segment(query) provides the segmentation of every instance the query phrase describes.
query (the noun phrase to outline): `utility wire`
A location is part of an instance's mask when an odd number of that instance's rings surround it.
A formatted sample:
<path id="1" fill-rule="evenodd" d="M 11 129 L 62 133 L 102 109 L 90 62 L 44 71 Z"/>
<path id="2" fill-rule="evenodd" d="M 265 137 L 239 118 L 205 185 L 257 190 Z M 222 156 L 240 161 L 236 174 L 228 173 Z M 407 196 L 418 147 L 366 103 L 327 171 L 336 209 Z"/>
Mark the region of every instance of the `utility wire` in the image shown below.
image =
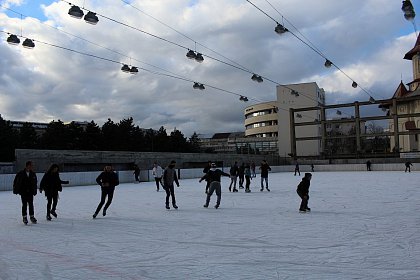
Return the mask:
<path id="1" fill-rule="evenodd" d="M 293 32 L 289 30 L 287 31 L 289 32 L 300 41 L 310 48 L 312 50 L 323 58 L 328 60 L 326 56 L 317 48 L 311 45 L 303 40 Z M 271 16 L 249 0 L 245 0 L 276 23 L 279 24 L 279 22 Z M 339 67 L 334 63 L 331 64 L 336 68 L 348 78 L 352 81 L 355 82 L 352 78 Z M 361 86 L 357 83 L 357 86 L 370 97 L 373 98 L 371 94 L 365 88 Z M 278 10 L 274 8 L 282 17 L 284 17 Z M 271 3 L 266 0 L 272 7 Z M 289 22 L 288 19 L 287 22 Z"/>

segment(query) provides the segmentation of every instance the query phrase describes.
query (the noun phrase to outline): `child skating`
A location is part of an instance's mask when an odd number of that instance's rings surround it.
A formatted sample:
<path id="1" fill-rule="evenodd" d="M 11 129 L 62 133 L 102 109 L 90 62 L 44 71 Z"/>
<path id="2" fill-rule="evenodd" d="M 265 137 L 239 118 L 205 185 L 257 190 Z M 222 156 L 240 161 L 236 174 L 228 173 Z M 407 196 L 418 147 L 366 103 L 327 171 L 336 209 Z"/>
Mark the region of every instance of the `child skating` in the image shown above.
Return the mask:
<path id="1" fill-rule="evenodd" d="M 312 177 L 312 173 L 305 173 L 304 177 L 302 179 L 297 188 L 297 193 L 302 200 L 300 205 L 299 212 L 302 213 L 310 212 L 312 210 L 308 207 L 309 193 L 310 181 Z"/>

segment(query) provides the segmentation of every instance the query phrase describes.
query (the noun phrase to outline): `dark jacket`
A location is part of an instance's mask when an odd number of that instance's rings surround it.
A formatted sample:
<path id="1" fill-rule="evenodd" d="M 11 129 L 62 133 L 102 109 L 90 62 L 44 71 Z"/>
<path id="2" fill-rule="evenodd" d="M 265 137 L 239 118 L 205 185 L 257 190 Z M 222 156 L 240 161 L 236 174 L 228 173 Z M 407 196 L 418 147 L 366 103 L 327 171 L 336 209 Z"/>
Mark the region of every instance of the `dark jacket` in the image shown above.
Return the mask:
<path id="1" fill-rule="evenodd" d="M 13 185 L 13 192 L 14 194 L 27 195 L 36 195 L 37 193 L 37 177 L 34 171 L 29 171 L 29 175 L 27 175 L 26 169 L 24 169 L 16 174 Z"/>
<path id="2" fill-rule="evenodd" d="M 60 193 L 62 190 L 62 184 L 67 184 L 70 182 L 68 181 L 62 181 L 59 176 L 59 172 L 46 172 L 41 180 L 40 185 L 40 191 L 44 191 L 45 192 L 45 196 L 52 196 L 57 195 L 59 191 Z"/>
<path id="3" fill-rule="evenodd" d="M 308 195 L 309 191 L 310 184 L 310 180 L 309 180 L 304 177 L 300 183 L 299 184 L 297 188 L 297 192 L 300 194 L 304 195 Z"/>
<path id="4" fill-rule="evenodd" d="M 202 180 L 206 179 L 209 182 L 214 182 L 212 181 L 221 182 L 221 176 L 225 176 L 230 177 L 230 175 L 220 170 L 221 169 L 219 169 L 213 170 L 209 170 L 207 174 L 206 174 L 200 179 Z"/>
<path id="5" fill-rule="evenodd" d="M 177 177 L 175 168 L 166 167 L 163 174 L 163 183 L 165 187 L 173 186 L 174 180 L 176 184 L 178 187 L 179 185 L 178 179 Z"/>
<path id="6" fill-rule="evenodd" d="M 230 168 L 230 175 L 233 176 L 238 176 L 239 172 L 239 168 L 236 164 L 234 165 Z"/>
<path id="7" fill-rule="evenodd" d="M 115 186 L 119 185 L 119 180 L 117 175 L 114 171 L 106 172 L 108 171 L 104 171 L 96 178 L 96 182 L 103 188 L 115 188 Z"/>
<path id="8" fill-rule="evenodd" d="M 268 171 L 271 171 L 271 167 L 266 163 L 262 163 L 264 164 L 261 164 L 260 168 L 261 172 L 261 177 L 266 178 L 268 177 Z"/>

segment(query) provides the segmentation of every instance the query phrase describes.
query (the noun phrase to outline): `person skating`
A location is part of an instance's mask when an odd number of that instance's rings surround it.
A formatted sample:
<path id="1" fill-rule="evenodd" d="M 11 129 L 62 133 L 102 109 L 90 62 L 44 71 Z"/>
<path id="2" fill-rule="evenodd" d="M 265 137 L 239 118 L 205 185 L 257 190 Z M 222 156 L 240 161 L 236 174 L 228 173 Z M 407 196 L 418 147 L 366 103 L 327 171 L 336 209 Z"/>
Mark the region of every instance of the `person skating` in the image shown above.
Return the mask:
<path id="1" fill-rule="evenodd" d="M 208 173 L 203 176 L 199 181 L 200 182 L 205 179 L 209 180 L 210 182 L 210 186 L 208 194 L 207 192 L 206 202 L 204 206 L 206 209 L 209 205 L 210 199 L 214 191 L 216 191 L 217 199 L 216 205 L 214 206 L 216 209 L 219 208 L 221 199 L 221 176 L 231 177 L 230 176 L 230 175 L 216 168 L 216 164 L 215 163 L 211 163 L 211 168 Z"/>
<path id="2" fill-rule="evenodd" d="M 302 180 L 297 187 L 297 193 L 302 200 L 300 206 L 299 211 L 302 213 L 308 212 L 311 210 L 308 206 L 309 194 L 310 180 L 311 182 L 312 174 L 310 173 L 305 173 L 304 178 L 303 176 Z"/>
<path id="3" fill-rule="evenodd" d="M 205 167 L 202 172 L 205 174 L 207 174 L 211 167 L 211 161 L 208 161 L 207 165 Z M 209 189 L 210 183 L 210 182 L 206 180 L 206 184 L 205 193 L 207 194 Z"/>
<path id="4" fill-rule="evenodd" d="M 24 225 L 28 224 L 27 213 L 27 208 L 29 208 L 30 221 L 35 224 L 38 222 L 34 215 L 34 208 L 33 199 L 37 192 L 37 177 L 33 169 L 33 165 L 32 161 L 27 161 L 25 165 L 25 169 L 22 170 L 17 173 L 14 179 L 13 186 L 13 193 L 21 195 L 22 209 L 22 217 Z"/>
<path id="5" fill-rule="evenodd" d="M 162 167 L 157 163 L 155 161 L 154 165 L 153 170 L 152 172 L 155 180 L 157 191 L 159 191 L 159 187 L 161 184 L 163 188 L 162 180 L 163 172 L 163 171 Z"/>
<path id="6" fill-rule="evenodd" d="M 239 168 L 238 174 L 239 180 L 239 189 L 243 189 L 244 188 L 243 183 L 244 185 L 244 175 L 245 165 L 246 164 L 242 163 Z"/>
<path id="7" fill-rule="evenodd" d="M 235 161 L 234 165 L 230 168 L 230 174 L 231 182 L 229 187 L 229 191 L 232 191 L 232 184 L 233 186 L 233 192 L 238 192 L 238 190 L 236 188 L 237 179 L 239 171 L 238 163 Z"/>
<path id="8" fill-rule="evenodd" d="M 264 187 L 263 184 L 265 180 L 266 190 L 269 191 L 271 190 L 268 187 L 268 171 L 271 171 L 271 167 L 268 164 L 266 160 L 263 160 L 260 167 L 259 168 L 261 171 L 261 187 L 260 191 L 263 191 L 264 189 Z"/>
<path id="9" fill-rule="evenodd" d="M 170 195 L 172 198 L 172 204 L 173 208 L 178 209 L 176 202 L 174 190 L 174 181 L 176 184 L 178 188 L 180 186 L 178 180 L 175 168 L 176 163 L 175 161 L 171 161 L 169 165 L 165 169 L 163 173 L 163 186 L 166 192 L 166 199 L 165 203 L 166 209 L 170 209 L 169 202 Z"/>
<path id="10" fill-rule="evenodd" d="M 406 171 L 411 172 L 411 170 L 410 166 L 412 166 L 414 165 L 410 162 L 406 162 L 405 165 L 406 169 L 405 167 L 405 172 L 408 172 Z"/>
<path id="11" fill-rule="evenodd" d="M 297 173 L 298 173 L 300 177 L 300 169 L 299 164 L 297 161 L 295 165 L 294 175 L 295 177 Z"/>
<path id="12" fill-rule="evenodd" d="M 134 170 L 133 174 L 135 175 L 135 181 L 139 183 L 140 183 L 139 174 L 140 176 L 140 169 L 138 165 L 136 163 L 134 166 Z"/>
<path id="13" fill-rule="evenodd" d="M 58 201 L 59 196 L 58 192 L 62 192 L 62 184 L 69 184 L 69 181 L 64 181 L 60 179 L 59 172 L 59 166 L 56 164 L 52 164 L 45 174 L 41 180 L 40 185 L 40 192 L 44 191 L 45 195 L 47 199 L 47 204 L 46 219 L 51 221 L 51 215 L 57 218 L 56 208 Z"/>
<path id="14" fill-rule="evenodd" d="M 367 171 L 371 171 L 371 164 L 372 164 L 370 160 L 369 159 L 366 163 L 366 165 Z"/>
<path id="15" fill-rule="evenodd" d="M 250 183 L 252 179 L 252 177 L 251 168 L 249 164 L 246 164 L 245 167 L 244 171 L 245 181 L 245 192 L 247 192 L 247 193 L 251 192 L 250 187 Z M 268 188 L 267 189 L 268 191 Z"/>
<path id="16" fill-rule="evenodd" d="M 96 178 L 96 182 L 101 186 L 101 200 L 94 214 L 93 213 L 93 218 L 96 218 L 98 214 L 105 202 L 106 198 L 108 198 L 104 208 L 103 211 L 103 216 L 106 216 L 106 212 L 112 201 L 115 189 L 115 187 L 119 185 L 119 180 L 117 174 L 112 170 L 112 166 L 110 164 L 105 166 L 104 171 Z"/>
<path id="17" fill-rule="evenodd" d="M 314 172 L 314 164 L 311 164 L 311 172 Z"/>
<path id="18" fill-rule="evenodd" d="M 251 171 L 252 176 L 251 177 L 255 178 L 256 176 L 256 166 L 254 161 L 252 161 L 250 165 Z"/>

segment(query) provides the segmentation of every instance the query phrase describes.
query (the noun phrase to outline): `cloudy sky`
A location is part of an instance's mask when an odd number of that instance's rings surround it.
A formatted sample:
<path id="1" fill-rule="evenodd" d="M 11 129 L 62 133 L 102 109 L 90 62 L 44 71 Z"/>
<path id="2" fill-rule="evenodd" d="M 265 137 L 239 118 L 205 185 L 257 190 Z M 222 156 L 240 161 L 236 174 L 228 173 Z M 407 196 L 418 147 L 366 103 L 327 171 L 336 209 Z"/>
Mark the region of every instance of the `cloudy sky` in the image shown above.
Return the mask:
<path id="1" fill-rule="evenodd" d="M 91 25 L 67 15 L 70 5 L 66 1 L 0 0 L 0 113 L 4 119 L 41 122 L 56 120 L 69 121 L 94 121 L 101 125 L 109 118 L 116 122 L 131 116 L 139 127 L 158 129 L 162 125 L 169 131 L 180 129 L 187 138 L 194 132 L 201 134 L 211 134 L 216 132 L 243 131 L 244 108 L 255 103 L 275 100 L 276 83 L 285 84 L 315 82 L 326 91 L 327 104 L 367 100 L 369 96 L 359 88 L 354 89 L 351 85 L 353 79 L 376 99 L 390 98 L 401 80 L 405 83 L 412 81 L 411 61 L 403 60 L 404 54 L 414 46 L 416 38 L 413 24 L 404 19 L 400 1 L 378 0 L 254 0 L 250 1 L 269 15 L 269 17 L 245 0 L 71 0 L 70 2 L 98 14 L 98 25 Z M 342 69 L 352 80 L 336 69 L 323 67 L 325 59 L 306 46 L 290 33 L 279 35 L 274 32 L 275 22 L 270 17 L 283 24 L 303 40 L 307 39 L 329 59 Z M 34 39 L 36 47 L 32 49 L 6 44 L 8 32 Z M 201 64 L 185 57 L 188 48 L 203 53 L 205 61 Z M 120 62 L 142 68 L 136 76 L 122 72 Z M 252 82 L 251 74 L 236 68 L 243 68 L 274 81 Z M 193 89 L 193 80 L 206 85 L 205 91 Z M 420 13 L 420 1 L 413 0 L 414 9 Z M 240 94 L 251 99 L 248 103 L 239 101 Z"/>

